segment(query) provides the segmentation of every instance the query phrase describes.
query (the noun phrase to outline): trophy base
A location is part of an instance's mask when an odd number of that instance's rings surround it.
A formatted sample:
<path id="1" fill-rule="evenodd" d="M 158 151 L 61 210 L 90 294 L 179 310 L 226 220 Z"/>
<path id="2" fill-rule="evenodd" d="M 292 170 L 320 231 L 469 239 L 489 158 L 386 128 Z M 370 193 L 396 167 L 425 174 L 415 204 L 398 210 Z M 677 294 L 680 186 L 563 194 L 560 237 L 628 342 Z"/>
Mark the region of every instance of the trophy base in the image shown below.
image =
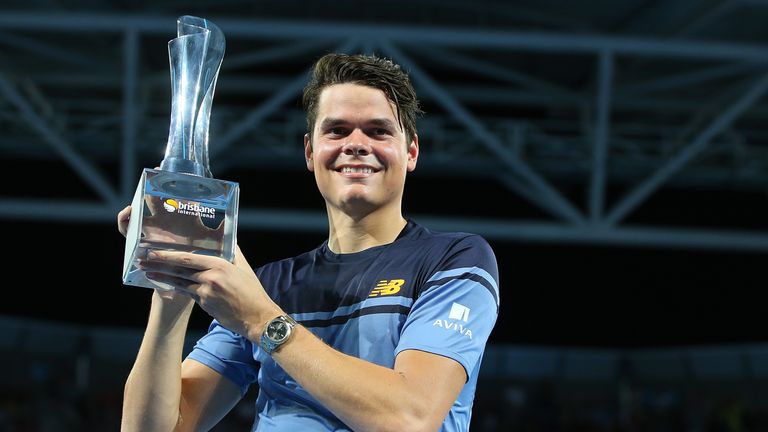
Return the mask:
<path id="1" fill-rule="evenodd" d="M 233 182 L 153 169 L 144 169 L 132 202 L 132 211 L 127 233 L 123 269 L 123 284 L 162 290 L 173 290 L 172 286 L 148 279 L 144 271 L 138 267 L 138 261 L 145 258 L 150 250 L 162 250 L 183 251 L 220 257 L 232 262 L 236 244 L 239 185 Z"/>

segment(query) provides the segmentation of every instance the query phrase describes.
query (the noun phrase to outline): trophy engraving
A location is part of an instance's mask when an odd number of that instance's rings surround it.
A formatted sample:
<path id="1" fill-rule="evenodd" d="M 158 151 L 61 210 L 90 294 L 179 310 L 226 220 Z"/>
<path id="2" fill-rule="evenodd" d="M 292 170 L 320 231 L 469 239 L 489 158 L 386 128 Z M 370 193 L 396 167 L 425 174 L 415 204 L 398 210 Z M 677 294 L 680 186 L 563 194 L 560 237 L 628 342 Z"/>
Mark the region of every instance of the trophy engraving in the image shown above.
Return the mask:
<path id="1" fill-rule="evenodd" d="M 213 178 L 209 168 L 208 149 L 210 113 L 217 78 L 225 50 L 225 41 L 222 31 L 214 24 L 206 19 L 190 16 L 182 16 L 177 19 L 177 37 L 168 42 L 172 89 L 171 119 L 165 155 L 158 169 L 144 169 L 132 202 L 132 213 L 127 232 L 123 270 L 123 284 L 158 289 L 173 289 L 169 286 L 149 279 L 137 265 L 137 260 L 146 257 L 147 252 L 154 249 L 187 251 L 222 257 L 230 261 L 234 259 L 237 224 L 239 192 L 238 183 Z"/>

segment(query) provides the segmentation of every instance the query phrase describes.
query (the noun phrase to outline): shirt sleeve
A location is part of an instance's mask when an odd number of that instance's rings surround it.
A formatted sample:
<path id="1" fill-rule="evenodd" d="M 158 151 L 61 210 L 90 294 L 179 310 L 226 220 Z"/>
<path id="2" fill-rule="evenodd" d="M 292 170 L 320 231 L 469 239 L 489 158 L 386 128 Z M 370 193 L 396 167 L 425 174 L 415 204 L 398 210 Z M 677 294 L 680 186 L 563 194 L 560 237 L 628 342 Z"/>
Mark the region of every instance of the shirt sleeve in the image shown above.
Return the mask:
<path id="1" fill-rule="evenodd" d="M 478 365 L 488 339 L 497 319 L 499 308 L 498 270 L 494 253 L 483 237 L 473 235 L 463 238 L 450 248 L 426 282 L 414 303 L 401 331 L 401 336 L 395 351 L 395 355 L 405 350 L 414 349 L 441 355 L 455 360 L 462 364 L 469 378 Z"/>
<path id="2" fill-rule="evenodd" d="M 207 334 L 197 341 L 194 347 L 187 357 L 208 366 L 231 381 L 239 387 L 241 395 L 245 395 L 251 383 L 257 381 L 258 365 L 254 358 L 252 343 L 241 336 L 225 328 L 214 320 L 210 326 Z"/>

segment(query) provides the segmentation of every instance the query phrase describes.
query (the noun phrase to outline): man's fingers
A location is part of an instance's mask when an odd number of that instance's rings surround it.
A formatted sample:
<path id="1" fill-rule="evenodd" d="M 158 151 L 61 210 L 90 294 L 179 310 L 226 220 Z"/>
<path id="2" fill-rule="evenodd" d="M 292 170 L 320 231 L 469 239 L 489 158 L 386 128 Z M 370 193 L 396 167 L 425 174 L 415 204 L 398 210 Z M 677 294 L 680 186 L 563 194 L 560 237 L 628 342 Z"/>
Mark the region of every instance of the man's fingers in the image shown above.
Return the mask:
<path id="1" fill-rule="evenodd" d="M 127 206 L 118 213 L 117 218 L 118 228 L 121 234 L 125 236 L 127 232 L 127 229 L 131 213 L 131 205 Z"/>
<path id="2" fill-rule="evenodd" d="M 159 263 L 189 268 L 199 270 L 205 270 L 217 267 L 226 261 L 218 257 L 195 254 L 187 252 L 159 250 L 151 250 L 147 256 L 147 261 L 150 263 L 154 262 Z"/>
<path id="3" fill-rule="evenodd" d="M 141 260 L 138 267 L 146 273 L 158 273 L 175 277 L 186 281 L 185 283 L 197 282 L 196 283 L 201 282 L 199 276 L 200 270 L 172 265 L 156 262 Z"/>
<path id="4" fill-rule="evenodd" d="M 156 290 L 158 294 L 161 298 L 169 300 L 173 300 L 177 295 L 177 293 L 175 290 L 157 289 Z"/>
<path id="5" fill-rule="evenodd" d="M 200 284 L 192 283 L 190 280 L 178 277 L 163 273 L 155 272 L 147 272 L 146 277 L 151 280 L 154 281 L 172 286 L 175 290 L 171 291 L 176 295 L 182 295 L 193 298 L 196 302 L 199 298 L 196 293 L 196 288 L 199 288 Z"/>

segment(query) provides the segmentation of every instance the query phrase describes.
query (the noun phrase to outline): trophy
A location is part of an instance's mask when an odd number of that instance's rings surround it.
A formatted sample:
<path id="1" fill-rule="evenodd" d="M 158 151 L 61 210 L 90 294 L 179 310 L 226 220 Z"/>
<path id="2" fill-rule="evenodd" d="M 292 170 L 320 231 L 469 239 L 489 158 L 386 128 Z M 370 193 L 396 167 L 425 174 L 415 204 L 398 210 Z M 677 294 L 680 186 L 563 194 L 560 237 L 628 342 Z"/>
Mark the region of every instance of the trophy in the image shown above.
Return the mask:
<path id="1" fill-rule="evenodd" d="M 210 110 L 217 78 L 225 50 L 225 41 L 222 31 L 207 19 L 190 16 L 183 16 L 177 19 L 177 37 L 168 42 L 172 89 L 172 102 L 170 128 L 165 155 L 158 169 L 144 169 L 132 202 L 132 212 L 126 237 L 123 273 L 123 284 L 171 291 L 171 286 L 148 279 L 144 271 L 137 266 L 138 260 L 146 258 L 150 249 L 184 251 L 221 257 L 231 262 L 234 258 L 238 213 L 239 183 L 214 179 L 209 168 L 208 149 Z"/>

